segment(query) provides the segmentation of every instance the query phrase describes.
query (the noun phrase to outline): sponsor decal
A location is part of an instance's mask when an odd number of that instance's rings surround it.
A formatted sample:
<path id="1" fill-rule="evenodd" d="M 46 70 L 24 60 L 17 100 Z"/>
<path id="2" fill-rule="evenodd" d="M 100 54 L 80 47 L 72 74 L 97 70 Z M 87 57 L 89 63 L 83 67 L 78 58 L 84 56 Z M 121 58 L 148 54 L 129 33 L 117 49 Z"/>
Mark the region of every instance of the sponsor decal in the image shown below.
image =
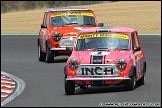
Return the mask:
<path id="1" fill-rule="evenodd" d="M 88 16 L 94 16 L 94 14 L 89 12 L 53 12 L 55 13 L 51 14 L 51 17 L 64 16 L 71 15 L 75 15 Z"/>
<path id="2" fill-rule="evenodd" d="M 75 32 L 69 32 L 68 35 L 71 36 L 76 36 L 78 34 Z"/>
<path id="3" fill-rule="evenodd" d="M 92 68 L 86 67 L 82 67 L 81 70 L 81 75 L 113 75 L 113 68 L 101 67 L 90 67 Z"/>
<path id="4" fill-rule="evenodd" d="M 73 29 L 82 30 L 86 28 L 80 27 L 76 27 Z"/>
<path id="5" fill-rule="evenodd" d="M 128 35 L 124 34 L 117 34 L 103 33 L 96 33 L 92 34 L 80 34 L 78 37 L 78 39 L 90 38 L 94 38 L 107 37 L 120 38 L 125 39 L 129 39 Z"/>
<path id="6" fill-rule="evenodd" d="M 92 52 L 89 54 L 94 56 L 95 55 L 101 56 L 104 55 L 109 55 L 111 53 L 109 52 L 104 51 L 102 52 Z"/>

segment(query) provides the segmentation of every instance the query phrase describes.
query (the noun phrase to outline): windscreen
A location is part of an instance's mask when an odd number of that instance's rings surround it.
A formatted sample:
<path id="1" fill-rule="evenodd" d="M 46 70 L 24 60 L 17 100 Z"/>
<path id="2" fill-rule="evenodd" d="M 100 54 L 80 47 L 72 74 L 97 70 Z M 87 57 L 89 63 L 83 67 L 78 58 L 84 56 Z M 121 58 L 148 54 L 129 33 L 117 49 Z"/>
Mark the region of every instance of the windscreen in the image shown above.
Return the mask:
<path id="1" fill-rule="evenodd" d="M 101 33 L 85 34 L 80 34 L 77 39 L 77 44 L 76 42 L 75 50 L 79 50 L 79 51 L 83 50 L 96 49 L 111 49 L 115 50 L 118 49 L 129 50 L 130 46 L 129 48 L 129 36 L 126 34 L 117 33 L 113 33 L 105 32 L 106 33 Z"/>
<path id="2" fill-rule="evenodd" d="M 95 22 L 94 14 L 90 12 L 86 12 L 76 11 L 77 12 L 73 11 L 71 12 L 53 12 L 50 16 L 50 26 L 72 26 L 70 25 L 75 26 L 75 25 L 78 26 L 96 26 L 96 20 Z"/>

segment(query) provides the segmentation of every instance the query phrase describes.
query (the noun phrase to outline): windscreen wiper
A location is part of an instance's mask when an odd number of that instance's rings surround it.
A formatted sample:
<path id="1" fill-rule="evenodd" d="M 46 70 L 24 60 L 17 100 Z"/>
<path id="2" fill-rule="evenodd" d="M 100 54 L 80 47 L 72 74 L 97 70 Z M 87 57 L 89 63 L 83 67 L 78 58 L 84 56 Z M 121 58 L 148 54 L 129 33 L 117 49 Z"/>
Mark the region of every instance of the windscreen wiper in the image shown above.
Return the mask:
<path id="1" fill-rule="evenodd" d="M 113 50 L 130 50 L 127 48 L 116 48 Z"/>
<path id="2" fill-rule="evenodd" d="M 97 25 L 89 24 L 83 24 L 79 26 L 85 26 L 90 25 L 91 26 L 95 26 Z"/>
<path id="3" fill-rule="evenodd" d="M 90 48 L 87 50 L 91 50 L 104 51 L 109 50 L 109 48 L 98 47 L 96 48 Z"/>
<path id="4" fill-rule="evenodd" d="M 79 24 L 76 22 L 72 22 L 70 23 L 69 23 L 62 25 L 62 27 L 68 25 Z"/>

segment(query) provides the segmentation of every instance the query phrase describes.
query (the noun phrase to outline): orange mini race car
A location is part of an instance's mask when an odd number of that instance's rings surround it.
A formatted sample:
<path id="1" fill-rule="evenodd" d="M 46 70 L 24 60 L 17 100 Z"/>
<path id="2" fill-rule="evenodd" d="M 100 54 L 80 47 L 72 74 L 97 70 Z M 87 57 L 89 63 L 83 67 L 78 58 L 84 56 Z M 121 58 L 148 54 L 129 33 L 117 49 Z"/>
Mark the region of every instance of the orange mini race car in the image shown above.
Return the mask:
<path id="1" fill-rule="evenodd" d="M 102 23 L 98 23 L 96 16 L 93 10 L 88 9 L 84 8 L 54 8 L 49 10 L 44 13 L 43 23 L 41 25 L 41 29 L 40 29 L 37 41 L 38 49 L 38 57 L 39 61 L 44 61 L 48 63 L 54 62 L 54 57 L 61 55 L 66 55 L 70 56 L 72 52 L 66 51 L 66 47 L 73 47 L 74 42 L 78 32 L 83 29 L 93 27 L 97 27 L 105 25 Z"/>

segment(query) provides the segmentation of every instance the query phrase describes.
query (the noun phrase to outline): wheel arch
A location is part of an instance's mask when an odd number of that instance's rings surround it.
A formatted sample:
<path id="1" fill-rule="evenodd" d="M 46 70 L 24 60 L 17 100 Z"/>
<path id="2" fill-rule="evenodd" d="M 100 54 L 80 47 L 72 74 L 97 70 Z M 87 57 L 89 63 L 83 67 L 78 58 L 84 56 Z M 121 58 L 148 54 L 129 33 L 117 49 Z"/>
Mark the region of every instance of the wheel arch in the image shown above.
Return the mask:
<path id="1" fill-rule="evenodd" d="M 37 45 L 41 44 L 40 43 L 40 38 L 38 38 L 37 41 Z"/>
<path id="2" fill-rule="evenodd" d="M 64 68 L 64 74 L 67 75 L 67 70 L 65 65 Z"/>
<path id="3" fill-rule="evenodd" d="M 146 75 L 146 61 L 144 61 L 143 64 L 143 69 Z"/>
<path id="4" fill-rule="evenodd" d="M 133 75 L 134 73 L 136 78 L 136 68 L 133 64 L 131 67 L 131 69 L 129 75 L 130 79 Z"/>
<path id="5" fill-rule="evenodd" d="M 47 48 L 51 48 L 50 40 L 49 39 L 47 40 L 46 41 Z"/>

